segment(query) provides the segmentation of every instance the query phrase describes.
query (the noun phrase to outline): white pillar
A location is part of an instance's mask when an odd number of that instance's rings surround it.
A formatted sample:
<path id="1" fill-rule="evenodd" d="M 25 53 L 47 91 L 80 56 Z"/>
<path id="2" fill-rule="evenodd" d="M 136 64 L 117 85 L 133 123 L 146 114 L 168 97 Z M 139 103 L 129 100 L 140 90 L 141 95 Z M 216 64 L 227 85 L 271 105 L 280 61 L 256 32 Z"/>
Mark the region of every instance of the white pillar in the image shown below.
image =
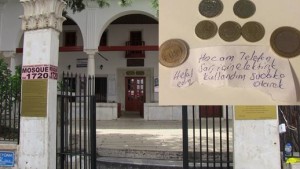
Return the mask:
<path id="1" fill-rule="evenodd" d="M 1 0 L 0 5 L 0 35 L 2 35 L 3 23 L 2 24 L 3 13 L 3 9 L 5 5 L 7 2 L 7 0 Z M 1 44 L 1 40 L 0 42 L 0 46 L 3 46 Z"/>
<path id="2" fill-rule="evenodd" d="M 16 57 L 16 53 L 12 51 L 4 51 L 3 53 L 4 57 L 9 58 L 10 62 L 10 69 L 12 74 L 15 74 L 16 61 L 14 60 L 16 60 L 15 55 Z"/>
<path id="3" fill-rule="evenodd" d="M 66 19 L 62 16 L 62 12 L 65 6 L 65 2 L 62 0 L 20 0 L 20 1 L 24 8 L 24 15 L 21 16 L 22 22 L 22 29 L 25 31 L 24 36 L 23 57 L 22 80 L 22 103 L 20 129 L 20 140 L 18 164 L 20 169 L 56 169 L 56 126 L 57 86 L 57 71 L 58 59 L 59 37 L 62 27 L 62 22 Z M 41 71 L 41 75 L 32 73 L 30 70 L 36 68 L 45 69 Z"/>
<path id="4" fill-rule="evenodd" d="M 278 125 L 279 125 L 277 115 L 277 106 L 274 105 L 275 109 L 273 114 L 275 118 L 271 118 L 259 119 L 261 117 L 266 117 L 266 113 L 271 112 L 251 109 L 253 110 L 241 112 L 245 117 L 249 116 L 250 118 L 246 120 L 238 120 L 236 115 L 237 111 L 235 107 L 235 111 L 234 130 L 234 168 L 237 169 L 281 169 L 280 162 L 280 147 Z"/>
<path id="5" fill-rule="evenodd" d="M 87 53 L 88 57 L 87 73 L 88 76 L 95 76 L 95 55 L 97 51 L 98 53 L 98 50 L 94 49 L 90 49 L 92 50 L 85 50 L 85 53 Z"/>

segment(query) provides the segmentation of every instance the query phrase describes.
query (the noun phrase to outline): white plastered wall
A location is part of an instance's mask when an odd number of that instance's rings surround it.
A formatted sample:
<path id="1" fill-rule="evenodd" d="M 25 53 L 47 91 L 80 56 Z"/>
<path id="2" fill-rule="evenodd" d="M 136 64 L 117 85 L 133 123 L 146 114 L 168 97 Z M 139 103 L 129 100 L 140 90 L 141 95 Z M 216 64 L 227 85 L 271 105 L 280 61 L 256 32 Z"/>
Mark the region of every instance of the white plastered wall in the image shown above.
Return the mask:
<path id="1" fill-rule="evenodd" d="M 143 39 L 147 45 L 158 45 L 158 25 L 110 25 L 111 22 L 120 17 L 129 14 L 143 14 L 155 18 L 156 16 L 156 11 L 151 7 L 151 3 L 146 0 L 141 0 L 134 2 L 130 7 L 121 7 L 114 1 L 112 1 L 111 7 L 99 8 L 97 4 L 93 2 L 89 2 L 86 9 L 80 12 L 73 13 L 69 8 L 67 16 L 68 17 L 76 22 L 78 26 L 68 25 L 64 26 L 63 31 L 77 31 L 77 46 L 84 46 L 84 49 L 98 49 L 99 42 L 103 31 L 108 30 L 108 45 L 114 45 L 123 46 L 129 39 L 129 31 L 141 30 L 143 34 Z M 23 32 L 21 29 L 21 21 L 18 17 L 23 14 L 23 8 L 19 1 L 20 0 L 9 0 L 3 9 L 1 24 L 2 28 L 1 35 L 0 51 L 15 51 L 17 47 L 23 48 Z M 95 55 L 96 76 L 101 77 L 108 77 L 111 79 L 117 79 L 117 68 L 126 69 L 126 65 L 125 52 L 100 52 L 108 61 L 102 58 L 98 55 Z M 59 57 L 59 73 L 70 71 L 69 72 L 84 74 L 87 72 L 87 68 L 76 68 L 77 59 L 87 58 L 87 54 L 83 52 L 60 52 Z M 153 92 L 153 84 L 152 79 L 158 76 L 158 51 L 146 51 L 145 64 L 144 69 L 151 70 L 151 80 L 148 86 L 151 93 L 146 101 L 153 102 L 158 102 L 158 94 Z M 16 65 L 22 64 L 22 54 L 18 53 L 16 56 Z M 115 95 L 108 96 L 108 100 L 118 102 L 120 98 L 117 97 L 117 90 Z M 60 47 L 63 43 L 63 35 L 60 33 Z M 118 82 L 115 80 L 110 82 L 116 86 Z M 100 65 L 103 65 L 103 70 L 100 69 Z M 69 64 L 71 66 L 69 71 L 68 68 Z M 143 67 L 137 67 L 139 70 Z M 127 68 L 132 70 L 133 68 Z"/>

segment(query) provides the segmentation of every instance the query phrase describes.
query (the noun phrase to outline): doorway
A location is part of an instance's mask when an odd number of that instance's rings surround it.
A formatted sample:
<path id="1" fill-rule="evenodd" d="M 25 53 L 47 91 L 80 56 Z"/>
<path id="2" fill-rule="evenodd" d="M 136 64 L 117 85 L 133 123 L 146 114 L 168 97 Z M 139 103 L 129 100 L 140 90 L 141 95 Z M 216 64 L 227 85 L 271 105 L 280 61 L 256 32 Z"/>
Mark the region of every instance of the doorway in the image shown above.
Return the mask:
<path id="1" fill-rule="evenodd" d="M 107 77 L 95 77 L 95 92 L 96 102 L 107 102 Z"/>
<path id="2" fill-rule="evenodd" d="M 126 77 L 125 80 L 126 87 L 125 94 L 125 110 L 127 111 L 134 112 L 138 112 L 140 117 L 143 117 L 144 115 L 144 111 L 145 93 L 145 77 Z"/>
<path id="3" fill-rule="evenodd" d="M 222 117 L 223 111 L 223 107 L 221 106 L 199 106 L 200 113 L 200 117 L 202 118 L 209 117 L 207 118 L 216 117 Z"/>

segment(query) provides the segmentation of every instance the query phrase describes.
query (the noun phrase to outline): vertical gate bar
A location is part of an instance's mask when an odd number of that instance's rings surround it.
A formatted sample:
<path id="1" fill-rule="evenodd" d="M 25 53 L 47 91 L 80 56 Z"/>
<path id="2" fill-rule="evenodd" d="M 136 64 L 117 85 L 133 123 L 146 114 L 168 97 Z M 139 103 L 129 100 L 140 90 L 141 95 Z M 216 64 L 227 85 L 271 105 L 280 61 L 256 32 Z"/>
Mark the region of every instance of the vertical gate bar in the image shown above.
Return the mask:
<path id="1" fill-rule="evenodd" d="M 86 126 L 86 121 L 87 105 L 87 97 L 88 79 L 87 79 L 88 77 L 84 75 L 85 86 L 84 93 L 84 151 L 83 149 L 84 155 L 84 168 L 86 169 L 87 167 L 87 159 L 86 152 L 87 154 L 86 145 L 87 147 L 86 142 L 86 138 L 87 136 L 86 129 L 87 131 Z"/>
<path id="2" fill-rule="evenodd" d="M 80 102 L 79 107 L 79 161 L 80 159 L 79 164 L 81 169 L 82 163 L 82 125 L 81 127 L 82 123 L 81 125 L 82 117 L 82 91 L 81 93 L 82 89 L 82 84 L 81 86 L 82 78 L 80 74 L 79 77 L 79 104 Z"/>
<path id="3" fill-rule="evenodd" d="M 199 146 L 200 150 L 200 168 L 202 168 L 202 120 L 201 122 L 202 117 L 201 112 L 202 114 L 201 110 L 201 106 L 199 106 L 199 133 L 200 137 L 199 135 L 200 141 L 199 139 L 200 143 L 200 148 Z"/>
<path id="4" fill-rule="evenodd" d="M 17 121 L 16 123 L 17 119 L 16 112 L 17 114 L 16 108 L 16 104 L 17 94 L 15 94 L 19 91 L 14 91 L 17 92 L 13 94 L 14 100 L 12 101 L 12 105 L 13 119 L 13 125 L 12 123 L 13 127 L 14 134 L 15 134 L 17 127 Z M 14 137 L 14 141 L 15 141 L 18 139 Z"/>
<path id="5" fill-rule="evenodd" d="M 298 141 L 297 142 L 298 146 L 296 147 L 300 148 L 300 116 L 297 116 L 297 125 L 298 123 L 297 129 Z M 295 112 L 299 112 L 299 106 L 295 106 Z"/>
<path id="6" fill-rule="evenodd" d="M 1 106 L 0 115 L 0 125 L 2 125 L 2 114 L 1 116 L 2 112 L 3 108 L 2 109 L 3 105 L 3 102 L 0 102 L 0 108 Z M 3 91 L 0 91 L 0 100 L 3 100 Z M 0 83 L 0 87 L 2 88 L 3 84 L 4 83 Z M 1 74 L 0 76 L 1 78 Z M 2 139 L 1 138 L 1 140 L 2 140 Z"/>
<path id="7" fill-rule="evenodd" d="M 208 106 L 205 107 L 206 111 L 206 156 L 207 160 L 206 158 L 207 163 L 207 167 L 209 167 L 209 143 L 208 136 L 209 138 L 208 133 L 209 135 L 208 130 L 208 126 L 209 128 L 208 123 Z"/>
<path id="8" fill-rule="evenodd" d="M 220 168 L 224 167 L 223 166 L 223 154 L 222 147 L 223 149 L 222 144 L 223 144 L 222 137 L 222 121 L 223 111 L 223 107 L 221 107 L 222 116 L 219 117 L 219 122 L 220 128 L 219 132 L 220 130 Z"/>
<path id="9" fill-rule="evenodd" d="M 9 133 L 12 133 L 13 132 L 12 123 L 12 118 L 11 120 L 12 116 L 11 117 L 12 113 L 11 105 L 12 101 L 12 89 L 13 91 L 12 86 L 13 85 L 11 81 L 11 85 L 9 95 L 9 105 L 8 103 L 9 111 L 8 109 L 9 113 L 8 111 L 9 119 L 8 117 L 9 121 L 9 124 L 8 122 L 9 128 Z M 13 136 L 12 138 L 8 138 L 11 140 L 14 140 Z"/>
<path id="10" fill-rule="evenodd" d="M 214 106 L 212 107 L 213 111 L 213 165 L 214 169 L 215 169 L 216 165 L 216 151 L 215 150 L 216 146 L 215 143 L 216 145 L 215 132 L 215 117 L 216 111 L 215 110 L 219 107 L 215 106 Z"/>
<path id="11" fill-rule="evenodd" d="M 73 153 L 73 142 L 72 138 L 73 126 L 72 122 L 73 120 L 73 104 L 72 100 L 73 94 L 72 92 L 73 80 L 70 80 L 73 78 L 73 74 L 71 72 L 71 78 L 69 78 L 70 90 L 70 95 L 69 99 L 70 103 L 70 137 L 69 135 L 70 141 L 70 165 L 71 169 L 73 166 L 72 162 L 73 163 L 72 155 Z"/>
<path id="12" fill-rule="evenodd" d="M 189 168 L 188 153 L 188 123 L 187 110 L 187 106 L 182 106 L 182 126 L 183 142 L 183 169 L 187 169 Z"/>
<path id="13" fill-rule="evenodd" d="M 75 100 L 73 101 L 75 101 L 74 105 L 75 103 L 74 110 L 74 120 L 75 124 L 74 122 L 75 130 L 74 128 L 75 132 L 74 137 L 75 137 L 74 146 L 75 144 L 74 148 L 75 147 L 74 151 L 75 161 L 75 168 L 77 169 L 77 160 L 78 162 L 77 155 L 77 103 L 78 105 L 77 100 L 77 94 L 76 90 L 77 74 L 75 76 L 75 82 L 74 80 L 75 86 L 75 91 L 74 93 L 75 97 L 74 95 Z"/>
<path id="14" fill-rule="evenodd" d="M 7 99 L 8 98 L 4 97 L 4 126 L 7 126 L 7 106 L 8 102 L 7 104 Z M 8 92 L 7 94 L 8 90 L 5 90 L 5 96 L 9 95 L 8 94 Z M 4 136 L 4 140 L 7 140 L 7 138 L 8 137 Z"/>
<path id="15" fill-rule="evenodd" d="M 90 129 L 91 133 L 91 169 L 96 169 L 96 102 L 94 94 L 91 98 L 92 99 L 91 112 L 91 131 Z"/>
<path id="16" fill-rule="evenodd" d="M 193 105 L 192 109 L 193 107 L 193 113 L 192 111 L 193 117 L 193 163 L 194 169 L 196 168 L 196 143 L 195 139 L 196 141 L 195 132 L 195 108 Z"/>
<path id="17" fill-rule="evenodd" d="M 65 131 L 64 132 L 65 122 L 66 122 L 65 119 L 64 113 L 65 113 L 64 109 L 65 103 L 64 104 L 65 96 L 64 90 L 65 88 L 64 78 L 64 74 L 63 72 L 61 91 L 61 102 L 60 109 L 61 107 L 60 113 L 61 111 L 60 117 L 61 115 L 60 120 L 61 129 L 60 127 L 61 132 L 60 135 L 61 135 L 60 142 L 61 142 L 60 145 L 61 149 L 60 147 L 60 169 L 64 169 L 65 154 L 64 153 L 65 149 L 64 147 Z"/>
<path id="18" fill-rule="evenodd" d="M 21 97 L 19 94 L 18 99 L 18 145 L 20 142 L 20 119 L 21 105 Z"/>
<path id="19" fill-rule="evenodd" d="M 87 140 L 87 150 L 89 155 L 88 158 L 88 168 L 92 169 L 91 168 L 91 151 L 90 147 L 91 145 L 90 141 L 91 133 L 90 123 L 91 109 L 90 110 L 92 100 L 91 98 L 92 82 L 92 78 L 90 75 L 88 85 L 89 85 L 88 90 L 89 88 L 88 93 L 88 105 L 89 109 L 88 107 L 87 122 L 88 123 L 87 126 L 88 130 L 87 135 L 88 133 Z"/>
<path id="20" fill-rule="evenodd" d="M 227 145 L 227 168 L 231 167 L 230 166 L 230 159 L 229 154 L 230 156 L 229 143 L 229 127 L 228 112 L 228 105 L 226 105 L 226 135 L 227 139 L 226 137 Z"/>

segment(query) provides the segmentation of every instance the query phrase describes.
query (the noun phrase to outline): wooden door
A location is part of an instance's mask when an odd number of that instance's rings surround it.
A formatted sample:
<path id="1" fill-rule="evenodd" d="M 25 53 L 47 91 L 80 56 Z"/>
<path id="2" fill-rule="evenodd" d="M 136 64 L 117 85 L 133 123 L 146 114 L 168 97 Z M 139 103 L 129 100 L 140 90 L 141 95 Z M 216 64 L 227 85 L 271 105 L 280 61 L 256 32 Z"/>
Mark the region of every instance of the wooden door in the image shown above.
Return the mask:
<path id="1" fill-rule="evenodd" d="M 145 78 L 143 77 L 126 77 L 126 83 L 125 81 L 126 87 L 125 92 L 126 90 L 125 99 L 125 107 L 126 111 L 135 111 L 139 112 L 141 117 L 143 117 L 143 108 L 145 100 Z"/>
<path id="2" fill-rule="evenodd" d="M 208 117 L 222 117 L 223 107 L 221 106 L 199 106 L 200 116 L 201 117 L 203 118 Z"/>

